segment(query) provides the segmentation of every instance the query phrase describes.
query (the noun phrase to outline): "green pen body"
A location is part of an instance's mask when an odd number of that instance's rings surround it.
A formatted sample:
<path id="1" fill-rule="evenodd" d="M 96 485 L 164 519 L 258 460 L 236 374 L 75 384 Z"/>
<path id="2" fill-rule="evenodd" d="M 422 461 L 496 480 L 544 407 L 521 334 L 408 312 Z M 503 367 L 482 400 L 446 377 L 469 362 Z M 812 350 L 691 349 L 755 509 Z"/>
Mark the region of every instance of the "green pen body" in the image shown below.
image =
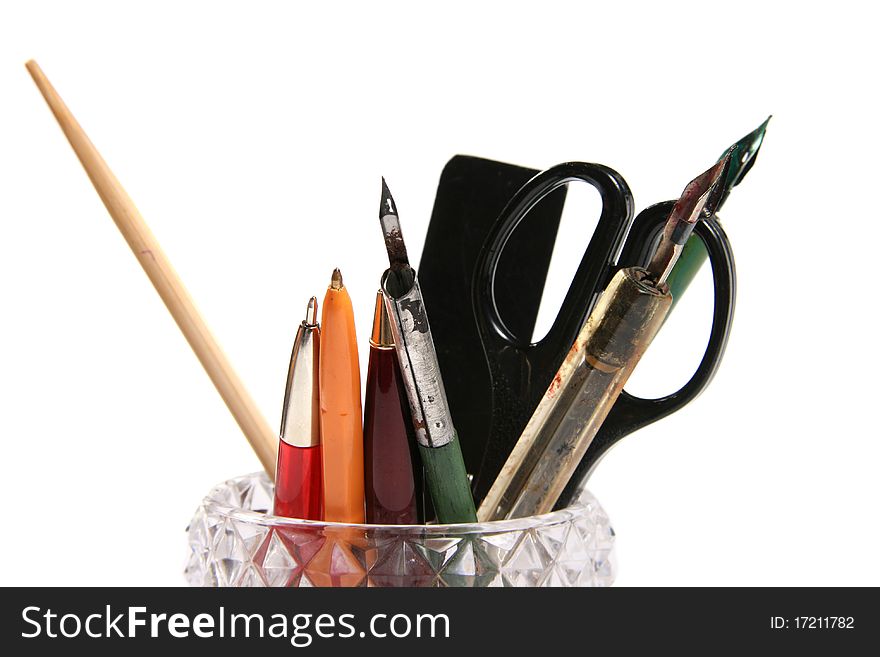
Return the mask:
<path id="1" fill-rule="evenodd" d="M 667 278 L 666 282 L 672 295 L 672 308 L 676 304 L 696 276 L 700 269 L 708 258 L 708 253 L 701 239 L 697 235 L 692 235 L 685 244 L 680 257 Z"/>
<path id="2" fill-rule="evenodd" d="M 419 444 L 419 450 L 424 468 L 427 485 L 439 522 L 444 524 L 477 522 L 476 511 L 458 438 L 456 433 L 452 441 L 441 447 L 429 447 Z"/>

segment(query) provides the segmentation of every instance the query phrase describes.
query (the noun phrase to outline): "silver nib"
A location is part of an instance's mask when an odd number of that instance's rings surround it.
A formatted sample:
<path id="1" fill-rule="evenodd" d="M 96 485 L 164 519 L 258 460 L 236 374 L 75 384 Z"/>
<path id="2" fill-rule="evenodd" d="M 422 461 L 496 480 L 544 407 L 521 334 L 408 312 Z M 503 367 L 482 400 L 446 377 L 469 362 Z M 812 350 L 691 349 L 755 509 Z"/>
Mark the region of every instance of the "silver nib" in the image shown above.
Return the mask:
<path id="1" fill-rule="evenodd" d="M 409 266 L 408 257 L 405 244 L 403 239 L 396 206 L 383 176 L 382 181 L 382 193 L 379 216 L 390 262 L 392 269 L 401 269 Z"/>
<path id="2" fill-rule="evenodd" d="M 379 216 L 390 264 L 390 267 L 383 279 L 383 290 L 396 299 L 405 294 L 415 285 L 415 273 L 409 263 L 405 244 L 403 239 L 395 203 L 383 176 L 382 181 L 382 193 Z"/>

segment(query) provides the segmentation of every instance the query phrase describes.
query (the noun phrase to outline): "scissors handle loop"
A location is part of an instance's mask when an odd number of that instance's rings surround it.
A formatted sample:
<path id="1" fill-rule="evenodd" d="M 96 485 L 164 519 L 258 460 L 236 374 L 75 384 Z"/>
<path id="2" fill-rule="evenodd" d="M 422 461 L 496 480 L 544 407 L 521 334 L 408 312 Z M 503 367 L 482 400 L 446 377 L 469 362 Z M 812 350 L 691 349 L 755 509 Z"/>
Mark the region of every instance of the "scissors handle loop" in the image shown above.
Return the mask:
<path id="1" fill-rule="evenodd" d="M 572 342 L 597 294 L 603 287 L 609 271 L 616 259 L 633 216 L 633 198 L 627 183 L 617 172 L 603 165 L 579 162 L 569 162 L 554 166 L 538 174 L 521 187 L 507 205 L 485 240 L 475 267 L 472 296 L 475 315 L 484 339 L 493 341 L 496 346 L 524 348 L 530 346 L 531 336 L 516 336 L 505 324 L 499 312 L 495 296 L 495 276 L 501 256 L 510 237 L 530 210 L 549 194 L 567 183 L 578 181 L 589 183 L 599 192 L 602 202 L 602 210 L 594 236 L 590 241 L 553 325 L 541 343 Z"/>

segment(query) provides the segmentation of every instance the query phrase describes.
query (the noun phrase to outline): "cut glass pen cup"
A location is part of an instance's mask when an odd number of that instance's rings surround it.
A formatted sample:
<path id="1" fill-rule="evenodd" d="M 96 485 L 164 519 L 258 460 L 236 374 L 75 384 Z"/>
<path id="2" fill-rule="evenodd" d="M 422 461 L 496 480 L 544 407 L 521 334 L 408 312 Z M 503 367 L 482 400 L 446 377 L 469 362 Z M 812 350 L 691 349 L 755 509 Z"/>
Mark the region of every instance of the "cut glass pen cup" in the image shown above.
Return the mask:
<path id="1" fill-rule="evenodd" d="M 425 587 L 543 586 L 578 587 L 608 586 L 614 581 L 614 532 L 603 509 L 588 492 L 569 509 L 529 518 L 481 523 L 445 525 L 361 525 L 308 521 L 273 516 L 267 512 L 272 507 L 272 484 L 263 472 L 228 480 L 214 488 L 204 499 L 187 529 L 190 553 L 184 575 L 191 586 L 290 587 L 332 586 Z"/>

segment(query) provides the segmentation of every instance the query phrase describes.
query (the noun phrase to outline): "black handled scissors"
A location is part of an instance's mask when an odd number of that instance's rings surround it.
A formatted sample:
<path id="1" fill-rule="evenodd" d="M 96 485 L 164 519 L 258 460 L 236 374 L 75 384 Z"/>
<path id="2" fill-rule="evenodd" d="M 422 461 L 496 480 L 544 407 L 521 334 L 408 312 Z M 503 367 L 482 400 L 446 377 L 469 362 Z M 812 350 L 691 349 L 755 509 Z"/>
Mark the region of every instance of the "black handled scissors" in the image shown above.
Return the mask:
<path id="1" fill-rule="evenodd" d="M 491 421 L 489 435 L 481 436 L 482 458 L 474 473 L 473 489 L 477 501 L 485 496 L 592 309 L 597 298 L 619 267 L 645 265 L 675 202 L 665 202 L 647 208 L 633 221 L 633 197 L 626 182 L 616 171 L 599 164 L 573 162 L 557 165 L 533 177 L 513 196 L 488 233 L 476 260 L 472 283 L 472 307 L 491 378 Z M 536 343 L 510 329 L 499 312 L 496 294 L 499 265 L 509 240 L 531 210 L 554 191 L 576 180 L 595 186 L 602 199 L 602 214 L 556 318 L 546 337 Z M 712 266 L 715 294 L 713 322 L 708 347 L 694 375 L 679 391 L 658 399 L 643 399 L 623 393 L 606 419 L 559 503 L 568 504 L 579 494 L 581 484 L 604 453 L 620 438 L 685 406 L 706 388 L 721 361 L 731 325 L 735 299 L 735 267 L 731 248 L 722 227 L 713 217 L 698 223 L 694 233 L 706 246 Z M 462 435 L 463 444 L 470 438 Z"/>

